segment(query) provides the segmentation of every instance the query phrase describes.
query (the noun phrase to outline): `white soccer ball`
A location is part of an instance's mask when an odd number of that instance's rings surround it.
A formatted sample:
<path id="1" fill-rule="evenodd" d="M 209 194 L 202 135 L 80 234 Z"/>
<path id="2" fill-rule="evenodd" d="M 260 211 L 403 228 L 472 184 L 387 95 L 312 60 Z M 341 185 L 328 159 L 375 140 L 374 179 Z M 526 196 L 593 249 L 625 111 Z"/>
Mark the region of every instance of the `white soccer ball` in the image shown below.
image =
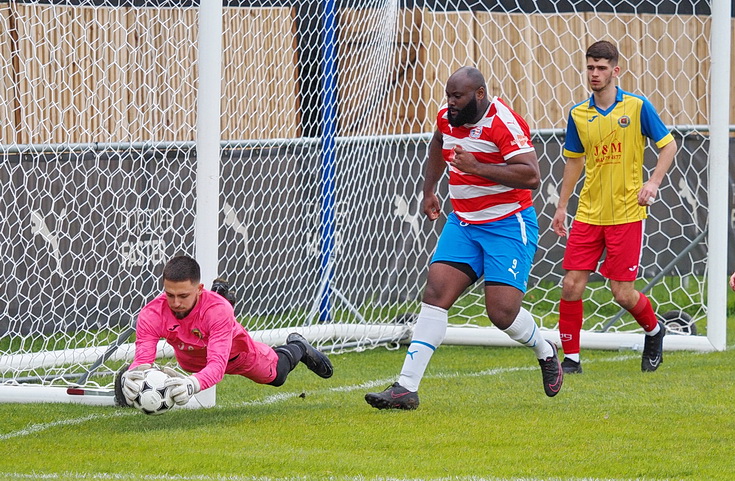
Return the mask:
<path id="1" fill-rule="evenodd" d="M 171 388 L 163 386 L 165 382 L 170 376 L 156 367 L 144 370 L 144 378 L 140 382 L 141 388 L 139 394 L 133 401 L 134 407 L 146 414 L 151 415 L 159 415 L 164 413 L 171 409 L 175 404 L 171 396 Z"/>

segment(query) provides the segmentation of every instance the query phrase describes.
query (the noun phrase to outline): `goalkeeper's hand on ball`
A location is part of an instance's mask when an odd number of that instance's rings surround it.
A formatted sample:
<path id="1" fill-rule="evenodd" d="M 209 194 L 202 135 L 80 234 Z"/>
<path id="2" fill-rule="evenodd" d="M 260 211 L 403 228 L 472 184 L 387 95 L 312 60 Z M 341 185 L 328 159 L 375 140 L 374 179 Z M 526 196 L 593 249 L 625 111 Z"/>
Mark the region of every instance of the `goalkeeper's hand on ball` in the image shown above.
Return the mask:
<path id="1" fill-rule="evenodd" d="M 133 405 L 133 401 L 139 394 L 141 387 L 141 381 L 144 379 L 146 370 L 151 368 L 152 364 L 142 364 L 122 374 L 121 383 L 122 392 L 128 404 L 129 405 Z"/>
<path id="2" fill-rule="evenodd" d="M 163 369 L 170 377 L 165 381 L 164 386 L 170 389 L 171 396 L 176 405 L 182 406 L 188 403 L 192 396 L 200 391 L 200 384 L 197 378 L 193 376 L 185 376 L 174 370 L 166 367 Z"/>

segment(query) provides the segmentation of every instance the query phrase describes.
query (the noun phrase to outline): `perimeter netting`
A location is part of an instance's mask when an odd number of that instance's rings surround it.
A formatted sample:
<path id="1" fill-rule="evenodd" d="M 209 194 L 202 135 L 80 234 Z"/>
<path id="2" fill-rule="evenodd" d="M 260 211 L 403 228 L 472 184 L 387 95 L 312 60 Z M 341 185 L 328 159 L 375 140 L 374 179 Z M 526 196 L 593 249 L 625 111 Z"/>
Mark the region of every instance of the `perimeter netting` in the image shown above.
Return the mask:
<path id="1" fill-rule="evenodd" d="M 583 73 L 585 48 L 596 39 L 611 39 L 621 48 L 622 88 L 648 96 L 673 131 L 681 149 L 647 221 L 641 283 L 659 314 L 669 316 L 682 334 L 703 334 L 707 328 L 705 300 L 707 192 L 710 4 L 705 1 L 620 3 L 551 1 L 482 3 L 451 0 L 422 6 L 391 1 L 226 2 L 223 12 L 219 245 L 217 270 L 237 291 L 236 314 L 255 337 L 277 344 L 296 326 L 320 345 L 359 349 L 397 342 L 408 335 L 443 219 L 429 224 L 420 212 L 422 167 L 448 75 L 463 64 L 475 65 L 486 74 L 489 91 L 502 97 L 530 123 L 544 181 L 534 196 L 542 235 L 525 302 L 546 330 L 557 327 L 563 244 L 550 228 L 563 168 L 561 149 L 569 108 L 589 95 Z M 190 1 L 142 2 L 80 1 L 0 2 L 0 117 L 9 120 L 0 125 L 0 250 L 3 281 L 0 285 L 0 376 L 5 383 L 76 384 L 81 372 L 89 385 L 107 386 L 130 349 L 104 350 L 129 328 L 141 307 L 160 292 L 162 264 L 174 254 L 194 254 L 197 194 L 196 166 L 198 71 L 199 4 Z M 629 315 L 621 315 L 602 278 L 593 277 L 586 297 L 585 330 L 601 332 L 628 332 L 638 327 Z M 465 294 L 449 314 L 454 326 L 489 326 L 479 287 Z M 654 151 L 648 150 L 647 169 L 655 164 Z M 451 211 L 444 183 L 445 214 Z"/>

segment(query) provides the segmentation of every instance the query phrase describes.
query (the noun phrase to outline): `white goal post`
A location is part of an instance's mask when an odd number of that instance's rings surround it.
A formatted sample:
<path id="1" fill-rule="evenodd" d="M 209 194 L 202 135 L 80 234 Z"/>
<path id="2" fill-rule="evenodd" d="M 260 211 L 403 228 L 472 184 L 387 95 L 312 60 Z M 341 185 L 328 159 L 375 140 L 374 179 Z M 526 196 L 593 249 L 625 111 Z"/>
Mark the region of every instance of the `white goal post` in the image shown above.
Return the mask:
<path id="1" fill-rule="evenodd" d="M 569 108 L 589 95 L 582 70 L 586 46 L 597 39 L 609 39 L 621 48 L 621 87 L 650 98 L 681 148 L 650 212 L 638 288 L 644 290 L 673 333 L 665 338 L 665 350 L 725 350 L 728 259 L 730 133 L 733 18 L 729 0 L 586 1 L 378 0 L 347 1 L 169 0 L 165 2 L 117 0 L 0 0 L 0 119 L 0 204 L 0 402 L 54 401 L 110 405 L 114 373 L 131 360 L 134 319 L 142 306 L 160 292 L 162 266 L 171 255 L 191 254 L 200 261 L 206 286 L 217 276 L 227 277 L 237 294 L 236 314 L 256 339 L 277 346 L 294 329 L 327 351 L 395 346 L 409 339 L 430 259 L 445 217 L 431 224 L 420 213 L 422 170 L 447 76 L 461 65 L 475 65 L 486 74 L 489 91 L 504 99 L 529 122 L 542 171 L 542 187 L 533 195 L 540 228 L 539 247 L 524 304 L 537 318 L 546 337 L 556 343 L 563 243 L 550 229 L 563 169 L 561 153 Z M 584 349 L 640 349 L 643 337 L 635 322 L 615 305 L 603 278 L 593 275 L 585 300 Z M 480 288 L 471 288 L 451 310 L 446 343 L 497 346 L 516 345 L 487 321 Z M 649 173 L 656 155 L 649 147 L 645 166 Z M 445 182 L 441 185 L 446 214 L 450 210 Z M 161 363 L 172 354 L 160 343 Z"/>

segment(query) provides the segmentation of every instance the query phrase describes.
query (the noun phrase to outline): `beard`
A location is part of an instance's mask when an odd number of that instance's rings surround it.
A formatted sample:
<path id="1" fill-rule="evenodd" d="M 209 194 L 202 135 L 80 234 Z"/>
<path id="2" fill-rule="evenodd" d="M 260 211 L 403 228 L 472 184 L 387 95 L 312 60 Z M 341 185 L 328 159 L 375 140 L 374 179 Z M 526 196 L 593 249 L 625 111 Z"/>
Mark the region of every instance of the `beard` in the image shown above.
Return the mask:
<path id="1" fill-rule="evenodd" d="M 193 307 L 185 311 L 174 311 L 169 305 L 169 308 L 172 313 L 176 319 L 181 320 L 185 318 L 190 314 L 193 309 Z"/>
<path id="2" fill-rule="evenodd" d="M 453 115 L 451 110 L 447 110 L 447 117 L 451 126 L 456 127 L 462 126 L 462 125 L 473 122 L 477 116 L 478 112 L 478 107 L 477 98 L 473 96 L 473 99 L 463 108 Z"/>

